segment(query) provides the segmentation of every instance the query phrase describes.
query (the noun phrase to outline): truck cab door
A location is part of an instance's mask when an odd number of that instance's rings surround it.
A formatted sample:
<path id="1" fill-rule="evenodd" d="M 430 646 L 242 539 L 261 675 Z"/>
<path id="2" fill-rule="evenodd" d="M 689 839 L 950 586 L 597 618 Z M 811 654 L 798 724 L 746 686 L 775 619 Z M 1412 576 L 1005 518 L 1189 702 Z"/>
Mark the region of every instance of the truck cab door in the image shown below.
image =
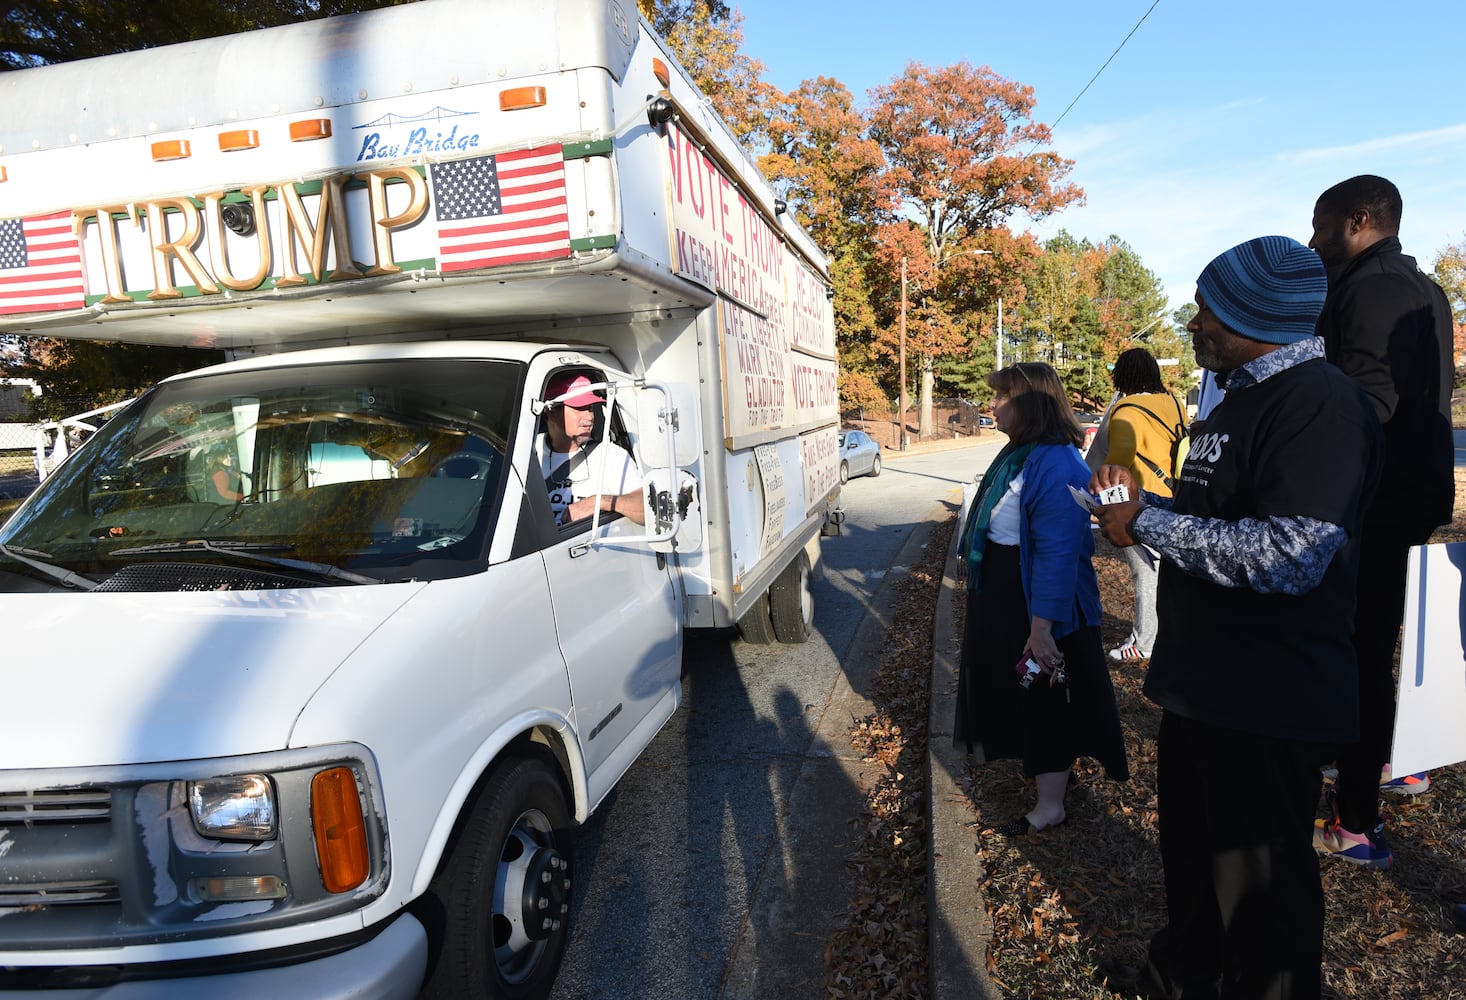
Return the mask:
<path id="1" fill-rule="evenodd" d="M 525 451 L 523 472 L 527 507 L 547 526 L 541 551 L 550 588 L 557 640 L 568 669 L 573 705 L 573 720 L 585 762 L 591 803 L 598 801 L 675 710 L 680 696 L 682 592 L 673 563 L 646 540 L 647 528 L 624 516 L 602 512 L 596 525 L 591 517 L 565 524 L 556 523 L 549 504 L 545 464 L 536 441 Z M 535 411 L 549 380 L 572 364 L 578 370 L 593 371 L 597 382 L 617 375 L 589 358 L 580 363 L 557 354 L 552 365 L 531 365 L 523 419 L 541 435 L 548 413 Z M 595 434 L 608 422 L 611 432 L 596 449 L 636 448 L 627 428 L 632 400 L 624 393 L 600 407 Z"/>

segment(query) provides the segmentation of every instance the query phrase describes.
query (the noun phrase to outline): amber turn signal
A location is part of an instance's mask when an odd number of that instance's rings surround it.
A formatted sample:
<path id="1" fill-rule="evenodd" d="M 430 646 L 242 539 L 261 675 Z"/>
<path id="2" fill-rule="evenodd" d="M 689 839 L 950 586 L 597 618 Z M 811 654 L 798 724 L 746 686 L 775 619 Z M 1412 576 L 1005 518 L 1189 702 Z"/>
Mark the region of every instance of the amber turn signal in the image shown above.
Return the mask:
<path id="1" fill-rule="evenodd" d="M 167 140 L 153 143 L 150 148 L 153 161 L 162 161 L 182 159 L 190 157 L 191 153 L 189 140 Z"/>
<path id="2" fill-rule="evenodd" d="M 501 111 L 511 111 L 545 106 L 547 99 L 545 87 L 533 86 L 506 89 L 500 93 L 499 100 Z"/>
<path id="3" fill-rule="evenodd" d="M 339 767 L 320 772 L 311 781 L 311 810 L 318 861 L 324 886 L 327 891 L 337 893 L 353 889 L 365 881 L 370 872 L 370 858 L 364 821 L 355 776 L 349 768 Z"/>
<path id="4" fill-rule="evenodd" d="M 292 122 L 289 126 L 289 137 L 292 142 L 308 141 L 329 138 L 332 134 L 331 121 L 327 119 L 306 119 Z"/>
<path id="5" fill-rule="evenodd" d="M 247 129 L 222 132 L 217 136 L 220 151 L 229 152 L 257 148 L 260 144 L 258 131 Z"/>

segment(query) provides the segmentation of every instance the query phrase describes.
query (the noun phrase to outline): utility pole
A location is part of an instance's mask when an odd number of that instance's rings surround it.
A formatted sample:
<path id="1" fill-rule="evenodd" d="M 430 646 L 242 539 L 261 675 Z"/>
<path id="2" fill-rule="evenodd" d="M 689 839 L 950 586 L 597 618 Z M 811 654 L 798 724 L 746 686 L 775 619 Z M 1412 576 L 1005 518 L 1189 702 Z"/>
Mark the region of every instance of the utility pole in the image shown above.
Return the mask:
<path id="1" fill-rule="evenodd" d="M 906 373 L 906 324 L 907 302 L 907 257 L 903 255 L 901 259 L 901 290 L 899 332 L 899 379 L 900 383 L 899 406 L 898 449 L 905 451 L 907 442 L 906 422 L 907 402 Z"/>
<path id="2" fill-rule="evenodd" d="M 997 321 L 996 370 L 1001 370 L 1003 367 L 1003 339 L 1004 335 L 1003 320 L 1003 302 L 1001 296 L 997 300 Z"/>

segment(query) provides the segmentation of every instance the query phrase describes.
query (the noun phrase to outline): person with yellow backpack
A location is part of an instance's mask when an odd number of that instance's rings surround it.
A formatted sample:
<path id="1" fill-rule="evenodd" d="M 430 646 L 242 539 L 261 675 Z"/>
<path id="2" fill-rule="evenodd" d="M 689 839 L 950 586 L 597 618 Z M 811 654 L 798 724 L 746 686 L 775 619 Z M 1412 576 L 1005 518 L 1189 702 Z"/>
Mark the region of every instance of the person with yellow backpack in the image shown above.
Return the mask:
<path id="1" fill-rule="evenodd" d="M 1170 498 L 1188 445 L 1186 412 L 1181 402 L 1165 388 L 1156 359 L 1147 349 L 1137 347 L 1124 351 L 1116 361 L 1111 377 L 1118 396 L 1107 414 L 1108 434 L 1107 449 L 1103 464 L 1124 466 L 1141 489 Z M 1120 662 L 1148 659 L 1157 634 L 1156 601 L 1158 566 L 1157 555 L 1141 544 L 1120 549 L 1130 569 L 1135 599 L 1132 633 L 1121 645 L 1109 651 L 1109 658 Z"/>

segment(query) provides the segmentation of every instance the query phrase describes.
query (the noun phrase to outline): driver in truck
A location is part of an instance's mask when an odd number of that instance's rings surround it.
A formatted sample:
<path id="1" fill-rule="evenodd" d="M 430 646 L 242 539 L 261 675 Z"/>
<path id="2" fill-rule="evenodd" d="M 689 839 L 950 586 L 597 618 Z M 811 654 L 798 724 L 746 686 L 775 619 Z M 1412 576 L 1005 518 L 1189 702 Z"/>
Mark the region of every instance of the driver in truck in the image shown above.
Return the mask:
<path id="1" fill-rule="evenodd" d="M 564 372 L 550 379 L 544 396 L 548 400 L 567 397 L 546 411 L 545 432 L 536 440 L 536 450 L 557 522 L 563 525 L 591 517 L 595 509 L 599 488 L 599 503 L 602 514 L 619 514 L 638 524 L 645 524 L 645 513 L 641 493 L 642 481 L 639 469 L 629 453 L 613 441 L 602 442 L 594 437 L 596 407 L 604 405 L 604 398 L 590 390 L 593 382 L 586 373 Z"/>

